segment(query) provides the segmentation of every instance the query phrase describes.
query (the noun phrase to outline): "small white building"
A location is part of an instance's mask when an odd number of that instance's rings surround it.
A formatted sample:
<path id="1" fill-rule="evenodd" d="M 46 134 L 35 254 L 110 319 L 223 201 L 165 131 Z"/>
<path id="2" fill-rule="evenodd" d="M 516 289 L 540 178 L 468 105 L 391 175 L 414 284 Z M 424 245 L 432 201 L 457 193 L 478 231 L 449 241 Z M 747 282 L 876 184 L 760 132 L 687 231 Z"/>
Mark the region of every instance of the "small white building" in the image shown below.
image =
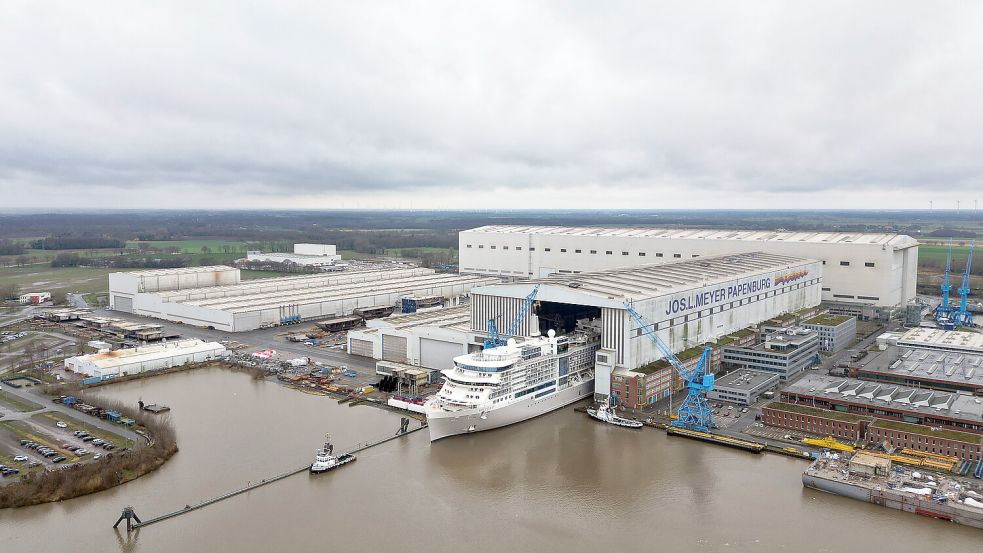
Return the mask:
<path id="1" fill-rule="evenodd" d="M 317 244 L 294 244 L 294 253 L 266 253 L 259 251 L 247 251 L 247 260 L 253 262 L 263 262 L 288 263 L 299 265 L 320 267 L 333 265 L 341 260 L 341 256 L 337 254 L 335 245 Z"/>
<path id="2" fill-rule="evenodd" d="M 51 300 L 51 294 L 47 292 L 34 292 L 25 294 L 19 296 L 19 303 L 24 304 L 40 304 Z"/>
<path id="3" fill-rule="evenodd" d="M 224 346 L 216 342 L 206 342 L 196 339 L 179 341 L 71 357 L 64 360 L 66 369 L 79 374 L 96 377 L 109 378 L 180 366 L 186 364 L 224 358 L 229 353 Z"/>
<path id="4" fill-rule="evenodd" d="M 439 370 L 453 368 L 453 357 L 464 355 L 478 348 L 478 342 L 484 338 L 470 331 L 470 309 L 467 305 L 413 313 L 366 321 L 367 328 L 348 331 L 348 353 L 380 360 Z"/>

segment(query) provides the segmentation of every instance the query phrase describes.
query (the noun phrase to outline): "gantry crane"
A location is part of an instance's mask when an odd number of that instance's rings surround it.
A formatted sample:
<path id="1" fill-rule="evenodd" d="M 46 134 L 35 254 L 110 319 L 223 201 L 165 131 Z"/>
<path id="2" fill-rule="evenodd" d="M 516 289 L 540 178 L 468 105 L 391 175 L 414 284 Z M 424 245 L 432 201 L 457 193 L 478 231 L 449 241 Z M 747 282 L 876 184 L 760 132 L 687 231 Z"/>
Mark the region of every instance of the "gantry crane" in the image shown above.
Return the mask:
<path id="1" fill-rule="evenodd" d="M 947 257 L 943 283 L 941 285 L 942 298 L 941 302 L 937 308 L 935 314 L 936 321 L 943 323 L 948 323 L 951 315 L 951 309 L 949 301 L 949 296 L 951 289 L 950 275 L 951 271 L 952 247 L 952 240 L 950 239 L 948 244 Z"/>
<path id="2" fill-rule="evenodd" d="M 646 325 L 641 316 L 626 302 L 624 304 L 628 312 L 638 325 L 640 330 L 647 335 L 664 357 L 686 383 L 687 395 L 677 411 L 677 418 L 672 422 L 672 426 L 703 432 L 707 432 L 716 426 L 712 418 L 712 411 L 705 395 L 714 388 L 714 374 L 708 373 L 707 368 L 712 350 L 709 346 L 705 347 L 697 364 L 692 368 L 686 367 L 659 337 L 651 325 Z M 670 377 L 670 389 L 672 384 Z"/>
<path id="3" fill-rule="evenodd" d="M 950 317 L 955 325 L 960 325 L 970 327 L 974 327 L 973 314 L 968 310 L 967 303 L 967 299 L 970 289 L 969 282 L 970 273 L 972 265 L 973 253 L 975 246 L 975 240 L 973 240 L 970 246 L 969 252 L 962 278 L 961 285 L 957 290 L 960 296 L 960 306 L 958 310 L 952 313 Z"/>
<path id="4" fill-rule="evenodd" d="M 518 313 L 506 331 L 506 336 L 514 336 L 522 322 L 526 317 L 530 308 L 538 293 L 541 284 L 537 284 L 530 293 L 526 296 L 521 305 Z M 502 339 L 499 334 L 497 324 L 494 319 L 489 319 L 487 325 L 489 337 L 484 341 L 483 348 L 488 349 L 504 345 L 506 344 L 506 340 Z"/>

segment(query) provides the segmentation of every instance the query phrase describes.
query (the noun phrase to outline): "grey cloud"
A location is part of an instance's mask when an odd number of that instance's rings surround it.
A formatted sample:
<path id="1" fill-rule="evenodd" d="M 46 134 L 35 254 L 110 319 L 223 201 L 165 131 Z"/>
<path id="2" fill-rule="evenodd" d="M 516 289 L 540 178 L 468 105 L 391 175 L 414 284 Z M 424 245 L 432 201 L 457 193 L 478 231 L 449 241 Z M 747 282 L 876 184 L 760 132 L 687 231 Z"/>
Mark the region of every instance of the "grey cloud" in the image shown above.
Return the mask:
<path id="1" fill-rule="evenodd" d="M 247 3 L 218 1 L 190 3 L 5 3 L 0 9 L 0 122 L 0 191 L 14 196 L 61 185 L 74 191 L 151 188 L 170 183 L 262 196 L 473 189 L 691 189 L 733 194 L 771 192 L 804 194 L 817 189 L 879 193 L 941 185 L 956 190 L 978 190 L 983 160 L 983 73 L 983 6 L 978 4 L 749 2 L 745 3 L 366 3 Z"/>

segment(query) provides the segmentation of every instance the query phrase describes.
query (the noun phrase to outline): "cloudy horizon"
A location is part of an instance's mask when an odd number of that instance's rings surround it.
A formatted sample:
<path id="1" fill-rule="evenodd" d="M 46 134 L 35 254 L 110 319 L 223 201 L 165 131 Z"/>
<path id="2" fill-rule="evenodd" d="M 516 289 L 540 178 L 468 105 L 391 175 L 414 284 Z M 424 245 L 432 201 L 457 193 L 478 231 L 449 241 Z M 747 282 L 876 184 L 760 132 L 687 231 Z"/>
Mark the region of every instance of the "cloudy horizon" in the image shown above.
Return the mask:
<path id="1" fill-rule="evenodd" d="M 523 208 L 699 209 L 704 208 L 929 208 L 971 207 L 983 185 L 983 73 L 983 3 L 738 3 L 367 3 L 242 3 L 217 0 L 191 3 L 11 2 L 0 5 L 0 44 L 6 53 L 0 77 L 0 191 L 6 207 L 307 209 L 399 207 L 422 209 Z"/>

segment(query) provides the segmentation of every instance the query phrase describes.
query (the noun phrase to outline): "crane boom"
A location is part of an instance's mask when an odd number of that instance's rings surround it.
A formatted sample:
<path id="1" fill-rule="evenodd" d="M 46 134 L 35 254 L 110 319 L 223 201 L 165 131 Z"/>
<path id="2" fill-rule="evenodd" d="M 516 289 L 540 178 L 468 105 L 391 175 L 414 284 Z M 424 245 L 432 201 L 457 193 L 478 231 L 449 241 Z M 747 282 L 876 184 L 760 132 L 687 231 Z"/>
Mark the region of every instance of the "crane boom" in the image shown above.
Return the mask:
<path id="1" fill-rule="evenodd" d="M 530 293 L 526 296 L 522 302 L 518 313 L 506 330 L 506 336 L 515 336 L 522 322 L 526 317 L 533 302 L 538 294 L 540 284 L 536 284 Z M 483 348 L 487 349 L 505 345 L 506 341 L 500 337 L 498 330 L 497 324 L 494 319 L 489 319 L 487 324 L 489 335 L 488 339 L 484 340 Z"/>
<path id="2" fill-rule="evenodd" d="M 962 277 L 961 285 L 957 290 L 960 296 L 960 306 L 958 311 L 953 318 L 955 324 L 972 327 L 974 325 L 972 313 L 968 309 L 967 303 L 970 290 L 970 283 L 969 278 L 972 265 L 973 253 L 975 246 L 975 239 L 971 243 L 964 271 Z"/>
<path id="3" fill-rule="evenodd" d="M 937 321 L 950 318 L 951 313 L 951 309 L 949 301 L 949 296 L 951 289 L 951 282 L 950 278 L 951 270 L 952 248 L 952 239 L 950 238 L 947 251 L 947 258 L 943 282 L 940 287 L 942 294 L 942 300 L 936 310 L 935 316 Z"/>
<path id="4" fill-rule="evenodd" d="M 714 389 L 714 375 L 706 371 L 712 349 L 706 345 L 696 365 L 692 368 L 686 367 L 663 341 L 658 336 L 655 330 L 646 324 L 639 313 L 634 310 L 631 305 L 626 302 L 624 304 L 628 312 L 638 325 L 641 332 L 648 336 L 655 346 L 686 383 L 687 395 L 677 411 L 677 418 L 671 425 L 703 432 L 707 432 L 716 426 L 712 418 L 712 411 L 706 398 L 706 393 Z"/>

